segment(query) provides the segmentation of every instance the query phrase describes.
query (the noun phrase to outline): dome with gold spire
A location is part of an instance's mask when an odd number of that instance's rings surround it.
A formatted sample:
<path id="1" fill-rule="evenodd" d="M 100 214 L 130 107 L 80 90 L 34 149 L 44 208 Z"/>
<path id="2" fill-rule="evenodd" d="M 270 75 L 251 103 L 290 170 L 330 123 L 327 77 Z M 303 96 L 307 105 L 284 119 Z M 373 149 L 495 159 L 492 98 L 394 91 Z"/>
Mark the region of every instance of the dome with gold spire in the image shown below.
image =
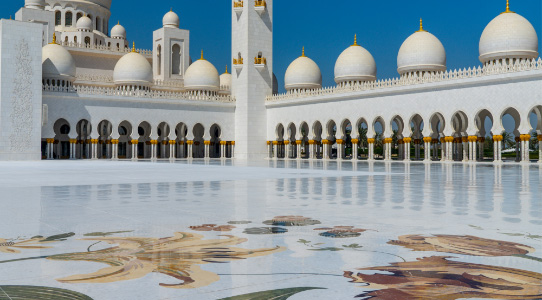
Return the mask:
<path id="1" fill-rule="evenodd" d="M 148 87 L 153 83 L 153 73 L 152 66 L 146 58 L 135 50 L 135 42 L 131 52 L 124 55 L 116 64 L 114 70 L 114 81 L 117 86 L 125 86 Z"/>
<path id="2" fill-rule="evenodd" d="M 287 91 L 295 90 L 300 89 L 300 90 L 307 89 L 317 89 L 321 88 L 322 84 L 322 78 L 321 71 L 318 65 L 311 59 L 305 55 L 305 50 L 303 46 L 302 55 L 290 64 L 286 71 L 285 78 L 285 87 Z"/>
<path id="3" fill-rule="evenodd" d="M 375 61 L 371 53 L 357 43 L 357 35 L 354 39 L 354 44 L 342 52 L 338 58 L 335 65 L 335 82 L 338 84 L 350 82 L 350 83 L 357 82 L 372 81 L 376 80 L 377 69 Z"/>
<path id="4" fill-rule="evenodd" d="M 491 21 L 487 26 L 483 32 L 480 40 L 479 47 L 480 61 L 485 64 L 492 61 L 504 59 L 532 59 L 538 57 L 538 37 L 535 29 L 529 21 L 520 15 L 510 10 L 509 0 L 507 0 L 507 6 L 505 11 Z"/>
<path id="5" fill-rule="evenodd" d="M 184 80 L 184 84 L 185 88 L 189 91 L 203 91 L 218 92 L 221 84 L 219 75 L 217 69 L 208 61 L 203 57 L 203 50 L 200 59 L 192 63 L 187 69 L 185 73 Z"/>
<path id="6" fill-rule="evenodd" d="M 438 38 L 424 29 L 422 19 L 420 19 L 420 29 L 405 40 L 399 51 L 397 59 L 398 73 L 402 75 L 419 72 L 437 72 L 446 70 L 446 52 L 444 47 Z"/>
<path id="7" fill-rule="evenodd" d="M 56 42 L 56 34 L 53 34 L 53 41 L 42 48 L 42 75 L 43 79 L 62 80 L 70 82 L 75 81 L 76 69 L 75 61 L 71 54 L 63 47 Z"/>

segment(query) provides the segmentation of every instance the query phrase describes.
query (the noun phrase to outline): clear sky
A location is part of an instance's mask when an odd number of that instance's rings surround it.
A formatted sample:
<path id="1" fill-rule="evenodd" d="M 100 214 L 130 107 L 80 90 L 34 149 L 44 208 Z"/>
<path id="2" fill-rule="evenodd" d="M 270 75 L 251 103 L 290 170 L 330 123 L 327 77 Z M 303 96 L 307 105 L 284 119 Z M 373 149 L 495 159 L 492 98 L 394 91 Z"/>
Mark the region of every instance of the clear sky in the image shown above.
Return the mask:
<path id="1" fill-rule="evenodd" d="M 274 0 L 274 71 L 279 81 L 280 91 L 284 91 L 284 74 L 289 64 L 300 55 L 302 46 L 306 46 L 306 54 L 321 67 L 324 87 L 334 85 L 334 69 L 335 61 L 342 51 L 353 43 L 354 34 L 358 34 L 358 43 L 371 52 L 377 63 L 379 79 L 397 77 L 396 64 L 397 53 L 403 41 L 419 28 L 419 17 L 424 18 L 424 28 L 438 37 L 447 51 L 448 69 L 479 66 L 478 54 L 478 43 L 483 30 L 491 20 L 505 10 L 506 0 L 396 0 L 390 1 L 346 0 L 325 1 L 321 0 Z M 222 73 L 226 65 L 231 63 L 231 0 L 192 1 L 182 0 L 113 0 L 110 27 L 119 21 L 126 28 L 128 40 L 135 41 L 138 48 L 152 49 L 152 31 L 162 27 L 162 16 L 172 8 L 181 17 L 181 28 L 191 30 L 191 57 L 198 59 L 202 48 L 206 57 Z M 528 19 L 533 25 L 539 36 L 539 43 L 542 43 L 542 0 L 510 0 L 511 9 Z M 8 18 L 24 5 L 23 0 L 0 0 L 1 17 Z"/>

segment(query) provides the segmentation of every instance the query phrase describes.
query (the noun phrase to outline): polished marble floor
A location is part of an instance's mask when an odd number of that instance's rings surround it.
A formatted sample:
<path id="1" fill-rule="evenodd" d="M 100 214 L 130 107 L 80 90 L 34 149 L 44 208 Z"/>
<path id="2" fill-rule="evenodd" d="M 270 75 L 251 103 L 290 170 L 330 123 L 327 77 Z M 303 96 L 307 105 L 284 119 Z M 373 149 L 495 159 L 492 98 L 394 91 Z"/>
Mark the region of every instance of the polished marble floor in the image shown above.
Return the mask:
<path id="1" fill-rule="evenodd" d="M 542 167 L 507 164 L 503 166 L 482 165 L 402 163 L 262 161 L 249 162 L 213 161 L 174 162 L 46 161 L 28 163 L 0 162 L 0 299 L 10 300 L 18 293 L 34 293 L 33 287 L 48 287 L 53 299 L 63 299 L 53 293 L 78 293 L 72 299 L 221 299 L 254 293 L 261 293 L 232 299 L 269 299 L 283 295 L 292 295 L 287 299 L 408 299 L 411 295 L 428 296 L 424 299 L 541 299 L 542 292 Z"/>

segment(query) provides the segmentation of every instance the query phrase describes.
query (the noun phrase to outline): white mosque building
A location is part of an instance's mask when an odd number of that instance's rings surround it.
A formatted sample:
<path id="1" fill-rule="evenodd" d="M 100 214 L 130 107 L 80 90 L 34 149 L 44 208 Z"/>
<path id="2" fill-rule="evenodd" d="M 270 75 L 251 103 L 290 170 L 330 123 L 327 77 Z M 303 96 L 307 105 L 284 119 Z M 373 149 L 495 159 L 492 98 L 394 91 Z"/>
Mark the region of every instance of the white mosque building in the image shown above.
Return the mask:
<path id="1" fill-rule="evenodd" d="M 420 26 L 401 46 L 397 58 L 398 79 L 378 79 L 376 63 L 372 55 L 356 41 L 338 57 L 335 67 L 335 87 L 322 87 L 322 75 L 317 64 L 303 53 L 288 68 L 285 75 L 285 94 L 278 94 L 273 67 L 273 0 L 232 0 L 232 68 L 221 75 L 203 53 L 197 61 L 190 60 L 190 31 L 179 28 L 180 20 L 174 11 L 167 12 L 163 18 L 163 27 L 153 32 L 153 48 L 149 50 L 136 49 L 134 44 L 128 42 L 126 29 L 120 24 L 109 24 L 111 0 L 27 0 L 13 20 L 1 19 L 0 24 L 0 160 L 79 159 L 191 159 L 195 158 L 288 159 L 416 160 L 453 162 L 502 161 L 503 116 L 510 115 L 514 118 L 517 161 L 528 163 L 533 130 L 538 133 L 538 142 L 542 147 L 542 61 L 539 57 L 537 33 L 529 21 L 509 8 L 490 22 L 481 34 L 479 50 L 480 65 L 457 70 L 447 70 L 445 48 L 436 36 Z M 530 116 L 537 116 L 536 128 L 531 127 Z M 485 128 L 489 117 L 492 127 Z"/>

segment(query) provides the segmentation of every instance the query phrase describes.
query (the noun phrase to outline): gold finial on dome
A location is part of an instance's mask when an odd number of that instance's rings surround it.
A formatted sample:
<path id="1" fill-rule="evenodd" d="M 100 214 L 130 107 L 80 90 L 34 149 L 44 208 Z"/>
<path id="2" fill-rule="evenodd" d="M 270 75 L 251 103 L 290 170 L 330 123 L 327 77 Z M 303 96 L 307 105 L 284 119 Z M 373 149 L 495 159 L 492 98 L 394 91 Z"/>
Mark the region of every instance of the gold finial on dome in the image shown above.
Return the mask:
<path id="1" fill-rule="evenodd" d="M 509 13 L 514 13 L 514 12 L 510 10 L 509 0 L 507 0 L 506 7 L 506 11 L 505 11 L 502 13 L 500 14 Z"/>
<path id="2" fill-rule="evenodd" d="M 351 46 L 359 46 L 357 43 L 357 34 L 355 34 L 354 40 L 354 44 Z"/>
<path id="3" fill-rule="evenodd" d="M 419 28 L 418 32 L 426 32 L 426 30 L 424 30 L 423 25 L 423 20 L 424 19 L 420 18 L 420 30 Z"/>
<path id="4" fill-rule="evenodd" d="M 229 74 L 228 71 L 228 65 L 226 65 L 226 67 L 225 74 Z"/>
<path id="5" fill-rule="evenodd" d="M 132 53 L 136 53 L 135 42 L 136 41 L 133 42 Z"/>
<path id="6" fill-rule="evenodd" d="M 120 21 L 119 19 L 117 25 L 120 25 Z"/>
<path id="7" fill-rule="evenodd" d="M 201 51 L 201 56 L 200 60 L 205 60 L 204 57 L 203 52 L 203 48 Z"/>
<path id="8" fill-rule="evenodd" d="M 305 54 L 305 48 L 303 45 L 302 52 L 302 56 L 300 57 L 306 57 Z"/>
<path id="9" fill-rule="evenodd" d="M 53 33 L 53 38 L 51 43 L 49 44 L 57 44 L 56 37 L 56 32 Z"/>

